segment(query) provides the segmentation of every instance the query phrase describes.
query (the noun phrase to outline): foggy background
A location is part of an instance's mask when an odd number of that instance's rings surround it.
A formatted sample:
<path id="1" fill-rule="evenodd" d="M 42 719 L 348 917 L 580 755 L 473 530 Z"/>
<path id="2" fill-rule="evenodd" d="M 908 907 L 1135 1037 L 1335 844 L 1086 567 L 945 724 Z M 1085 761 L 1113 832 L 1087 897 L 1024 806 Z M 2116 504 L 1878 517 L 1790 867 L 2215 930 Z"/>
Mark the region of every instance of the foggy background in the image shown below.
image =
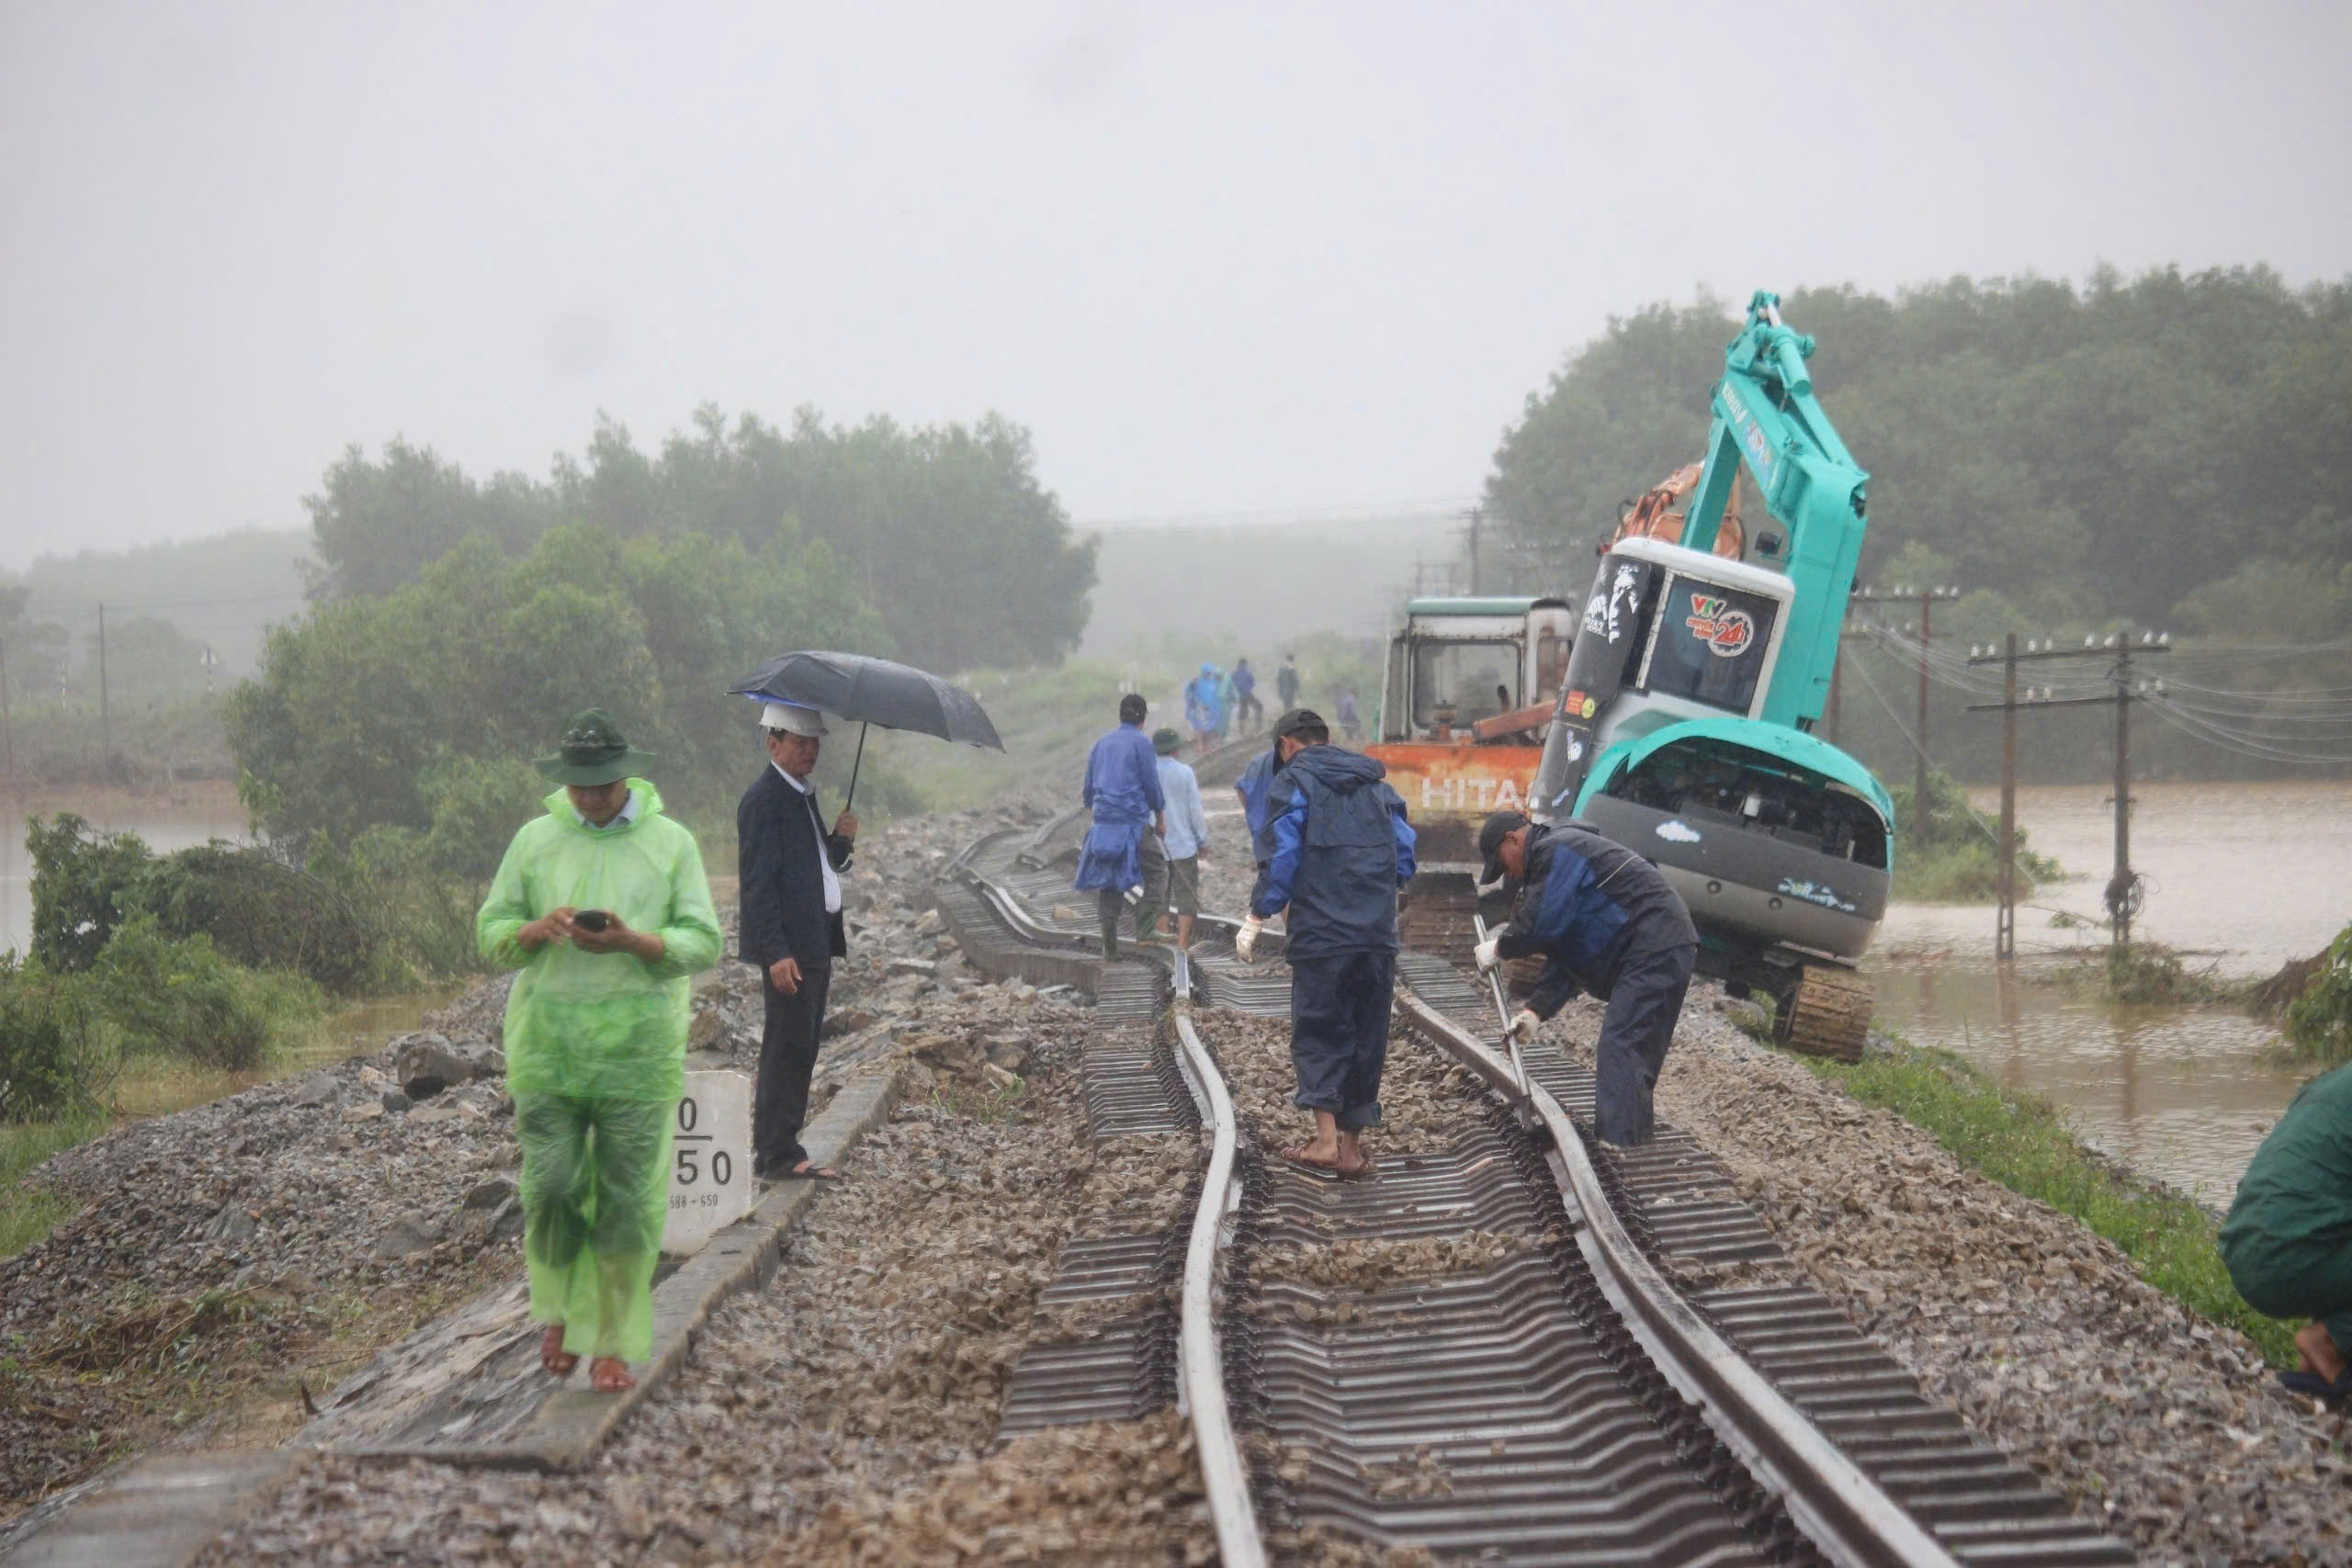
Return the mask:
<path id="1" fill-rule="evenodd" d="M 930 423 L 1000 410 L 1034 431 L 1040 476 L 1079 523 L 1344 521 L 1356 507 L 1442 519 L 1476 494 L 1500 432 L 1571 348 L 1649 300 L 1849 281 L 1880 292 L 1949 276 L 2266 261 L 2293 284 L 2342 275 L 2347 252 L 2347 11 L 2320 5 L 1993 6 L 1910 16 L 1881 6 L 1033 6 L 831 7 L 49 6 L 0 6 L 0 562 L 306 521 L 299 503 L 345 445 L 405 434 L 475 472 L 546 469 L 605 411 L 654 442 L 699 404 Z"/>

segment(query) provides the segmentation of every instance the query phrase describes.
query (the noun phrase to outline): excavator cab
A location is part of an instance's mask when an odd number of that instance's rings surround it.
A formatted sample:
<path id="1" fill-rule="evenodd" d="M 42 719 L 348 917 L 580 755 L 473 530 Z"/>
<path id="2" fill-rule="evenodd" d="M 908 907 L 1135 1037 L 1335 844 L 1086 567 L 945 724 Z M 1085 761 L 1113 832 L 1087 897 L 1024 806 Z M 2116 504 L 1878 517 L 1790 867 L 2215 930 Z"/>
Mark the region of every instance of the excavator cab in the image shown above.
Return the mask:
<path id="1" fill-rule="evenodd" d="M 1416 598 L 1406 606 L 1406 625 L 1391 638 L 1375 741 L 1367 750 L 1386 766 L 1388 782 L 1405 798 L 1416 829 L 1419 872 L 1405 895 L 1401 914 L 1407 944 L 1466 956 L 1472 942 L 1477 829 L 1488 811 L 1522 805 L 1541 751 L 1542 739 L 1571 661 L 1577 611 L 1564 599 L 1544 597 Z"/>

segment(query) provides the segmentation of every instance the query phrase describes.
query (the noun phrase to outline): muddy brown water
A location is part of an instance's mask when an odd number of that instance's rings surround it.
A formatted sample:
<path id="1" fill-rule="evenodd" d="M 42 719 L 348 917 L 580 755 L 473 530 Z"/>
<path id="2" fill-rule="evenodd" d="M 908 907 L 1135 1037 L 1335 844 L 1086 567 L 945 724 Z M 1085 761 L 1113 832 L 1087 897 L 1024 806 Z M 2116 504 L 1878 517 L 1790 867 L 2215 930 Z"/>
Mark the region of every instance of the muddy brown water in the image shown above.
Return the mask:
<path id="1" fill-rule="evenodd" d="M 2048 1096 L 2094 1145 L 2137 1169 L 2225 1208 L 2256 1146 L 2312 1068 L 2277 1061 L 2277 1031 L 2232 1009 L 2117 1007 L 2046 980 L 2047 970 L 2072 959 L 2098 956 L 2106 939 L 2100 900 L 2112 859 L 2111 793 L 2099 785 L 2020 789 L 2018 814 L 2034 849 L 2056 855 L 2071 879 L 2034 889 L 2017 918 L 2018 964 L 1993 962 L 1995 912 L 1990 907 L 1894 906 L 1866 965 L 1879 990 L 1879 1018 L 1922 1043 L 1956 1050 L 2011 1086 Z M 2132 863 L 2152 883 L 2133 934 L 2182 950 L 2188 964 L 2230 976 L 2260 976 L 2322 949 L 2352 917 L 2352 785 L 2330 782 L 2254 784 L 2139 784 L 2133 790 Z M 2060 912 L 2094 924 L 2071 930 L 2052 923 Z M 1981 808 L 1997 811 L 1996 792 L 1973 791 Z"/>

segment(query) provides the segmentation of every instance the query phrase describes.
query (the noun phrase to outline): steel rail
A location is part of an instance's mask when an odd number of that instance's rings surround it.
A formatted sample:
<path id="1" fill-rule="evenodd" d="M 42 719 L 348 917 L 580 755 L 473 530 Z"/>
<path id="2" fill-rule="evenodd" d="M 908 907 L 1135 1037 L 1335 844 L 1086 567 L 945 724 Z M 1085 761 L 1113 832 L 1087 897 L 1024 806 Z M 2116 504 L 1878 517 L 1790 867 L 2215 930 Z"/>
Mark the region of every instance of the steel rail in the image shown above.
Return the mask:
<path id="1" fill-rule="evenodd" d="M 1263 1568 L 1268 1560 L 1227 1394 L 1216 1290 L 1230 1217 L 1239 1207 L 1238 1115 L 1221 1072 L 1193 1025 L 1190 1014 L 1191 976 L 1188 956 L 1174 948 L 1172 1021 L 1183 1078 L 1204 1111 L 1204 1122 L 1213 1132 L 1212 1152 L 1190 1233 L 1182 1282 L 1179 1335 L 1180 1390 L 1192 1424 L 1210 1512 L 1224 1568 Z M 974 864 L 969 852 L 950 864 L 953 875 L 970 884 L 1021 939 L 1036 946 L 1084 946 L 1084 939 L 1056 933 L 1038 924 L 1009 892 Z"/>
<path id="2" fill-rule="evenodd" d="M 1657 1272 L 1614 1212 L 1589 1156 L 1564 1108 L 1539 1082 L 1529 1082 L 1524 1101 L 1540 1117 L 1550 1145 L 1546 1158 L 1576 1220 L 1577 1242 L 1608 1299 L 1668 1381 L 1701 1409 L 1709 1425 L 1759 1481 L 1781 1495 L 1792 1517 L 1825 1555 L 1843 1568 L 1958 1568 L 1954 1558 L 1745 1359 Z M 1412 1027 L 1496 1089 L 1515 1097 L 1521 1088 L 1509 1062 L 1399 981 L 1396 1005 Z"/>
<path id="3" fill-rule="evenodd" d="M 1222 1340 L 1216 1316 L 1216 1284 L 1230 1217 L 1240 1202 L 1240 1184 L 1236 1179 L 1238 1117 L 1223 1077 L 1195 1032 L 1190 1015 L 1188 964 L 1181 952 L 1177 953 L 1174 1030 L 1194 1085 L 1207 1096 L 1214 1143 L 1190 1236 L 1182 1278 L 1179 1341 L 1181 1385 L 1195 1436 L 1195 1445 L 1224 1568 L 1264 1568 L 1266 1553 L 1227 1401 Z"/>

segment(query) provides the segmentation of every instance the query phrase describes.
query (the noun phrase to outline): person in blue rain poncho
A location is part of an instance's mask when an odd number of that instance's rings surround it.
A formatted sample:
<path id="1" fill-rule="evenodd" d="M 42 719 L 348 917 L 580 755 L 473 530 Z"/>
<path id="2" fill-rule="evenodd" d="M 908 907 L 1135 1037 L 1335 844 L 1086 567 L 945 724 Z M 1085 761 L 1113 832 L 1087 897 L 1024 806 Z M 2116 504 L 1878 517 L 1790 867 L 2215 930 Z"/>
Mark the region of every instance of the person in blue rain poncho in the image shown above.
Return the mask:
<path id="1" fill-rule="evenodd" d="M 1214 663 L 1203 662 L 1198 676 L 1185 685 L 1183 693 L 1187 725 L 1192 729 L 1197 748 L 1205 751 L 1223 725 L 1223 712 L 1218 694 L 1218 672 Z"/>
<path id="2" fill-rule="evenodd" d="M 1120 698 L 1118 726 L 1097 740 L 1090 754 L 1081 798 L 1093 818 L 1081 848 L 1074 888 L 1096 891 L 1104 960 L 1111 963 L 1118 958 L 1118 920 L 1124 904 L 1137 905 L 1137 941 L 1143 937 L 1143 888 L 1164 874 L 1164 858 L 1158 842 L 1166 805 L 1152 743 L 1140 728 L 1148 710 L 1144 698 L 1132 693 Z"/>

